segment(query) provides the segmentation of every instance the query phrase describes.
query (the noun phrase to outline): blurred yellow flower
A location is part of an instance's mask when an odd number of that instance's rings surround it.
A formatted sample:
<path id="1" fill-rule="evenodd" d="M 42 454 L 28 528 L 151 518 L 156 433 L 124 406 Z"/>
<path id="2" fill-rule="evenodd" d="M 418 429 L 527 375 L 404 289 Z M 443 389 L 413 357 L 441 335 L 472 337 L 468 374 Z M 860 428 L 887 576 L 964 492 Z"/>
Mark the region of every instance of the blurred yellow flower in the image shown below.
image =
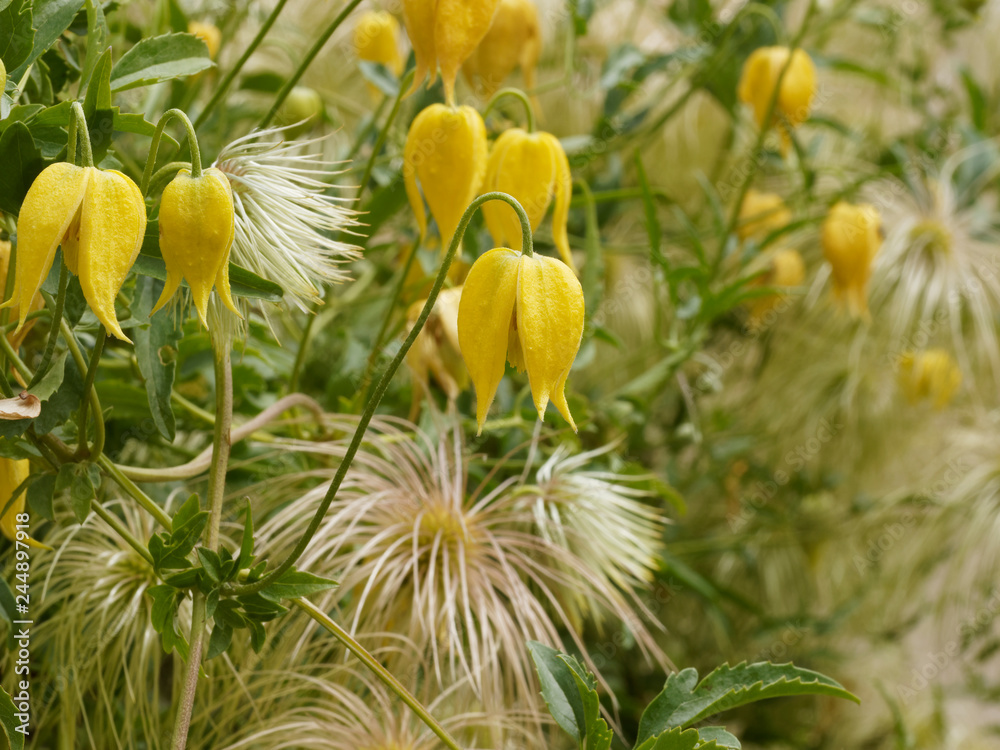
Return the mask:
<path id="1" fill-rule="evenodd" d="M 467 81 L 485 98 L 491 97 L 507 77 L 519 66 L 524 79 L 524 87 L 529 90 L 535 87 L 535 72 L 541 53 L 541 35 L 537 8 L 532 0 L 500 0 L 493 22 L 486 35 L 464 65 L 463 71 Z"/>
<path id="2" fill-rule="evenodd" d="M 475 109 L 465 106 L 456 108 L 440 104 L 433 104 L 422 111 L 414 120 L 408 133 L 404 150 L 403 174 L 407 195 L 422 235 L 426 234 L 427 222 L 421 191 L 438 226 L 443 248 L 447 248 L 466 208 L 478 195 L 486 170 L 488 148 L 484 121 Z"/>
<path id="3" fill-rule="evenodd" d="M 799 252 L 793 249 L 778 249 L 772 253 L 769 259 L 769 270 L 759 279 L 758 284 L 762 286 L 782 288 L 797 287 L 804 281 L 806 273 L 805 264 Z M 758 328 L 766 315 L 777 307 L 784 295 L 780 294 L 773 294 L 757 298 L 753 302 L 751 308 L 751 327 Z"/>
<path id="4" fill-rule="evenodd" d="M 360 17 L 354 30 L 353 41 L 357 55 L 360 60 L 381 64 L 398 77 L 403 72 L 404 60 L 399 48 L 399 24 L 395 17 L 385 11 L 368 11 Z"/>
<path id="5" fill-rule="evenodd" d="M 17 516 L 25 512 L 26 502 L 26 489 L 22 491 L 16 498 L 11 497 L 14 492 L 28 476 L 30 472 L 30 465 L 28 460 L 16 460 L 0 456 L 0 514 L 0 529 L 5 537 L 11 541 L 17 541 Z M 50 549 L 25 535 L 20 541 L 34 547 Z"/>
<path id="6" fill-rule="evenodd" d="M 434 379 L 450 400 L 456 399 L 462 390 L 468 386 L 469 377 L 461 355 L 458 334 L 458 316 L 459 304 L 462 294 L 462 286 L 441 290 L 430 315 L 407 354 L 407 361 L 415 381 L 425 393 L 430 394 L 429 375 Z M 409 328 L 416 320 L 427 300 L 421 300 L 410 305 L 407 316 Z M 415 387 L 413 417 L 419 406 L 419 395 Z"/>
<path id="7" fill-rule="evenodd" d="M 935 408 L 942 409 L 948 405 L 961 385 L 962 375 L 958 365 L 948 352 L 942 349 L 931 349 L 926 351 L 905 353 L 900 359 L 898 378 L 899 386 L 910 403 L 915 404 L 926 399 L 932 399 Z"/>
<path id="8" fill-rule="evenodd" d="M 494 144 L 487 165 L 485 178 L 480 192 L 500 191 L 513 196 L 523 207 L 529 218 L 532 230 L 537 229 L 555 197 L 552 234 L 554 242 L 564 262 L 575 271 L 566 230 L 572 184 L 568 159 L 558 139 L 549 133 L 529 133 L 516 127 L 503 132 Z M 522 234 L 520 222 L 513 207 L 501 201 L 489 201 L 482 206 L 484 218 L 496 244 L 521 250 Z"/>
<path id="9" fill-rule="evenodd" d="M 440 67 L 445 93 L 448 104 L 454 103 L 454 86 L 459 69 L 474 51 L 489 30 L 500 0 L 403 0 L 404 19 L 416 59 L 416 71 L 412 91 L 429 75 L 432 84 Z"/>
<path id="10" fill-rule="evenodd" d="M 564 394 L 566 380 L 580 346 L 584 325 L 584 299 L 581 284 L 568 266 L 556 259 L 536 254 L 529 256 L 507 248 L 496 248 L 482 255 L 473 265 L 465 282 L 458 311 L 458 333 L 461 352 L 476 390 L 478 427 L 480 434 L 508 361 L 520 371 L 527 372 L 534 402 L 541 420 L 550 399 L 575 432 L 576 428 Z"/>
<path id="11" fill-rule="evenodd" d="M 881 222 L 878 210 L 870 204 L 853 205 L 845 202 L 838 202 L 830 211 L 822 227 L 822 240 L 824 255 L 831 267 L 834 290 L 837 297 L 846 302 L 851 314 L 857 317 L 868 315 L 867 295 L 872 263 L 882 244 Z"/>
<path id="12" fill-rule="evenodd" d="M 754 51 L 745 62 L 738 88 L 738 95 L 741 101 L 753 107 L 756 123 L 762 129 L 770 124 L 765 122 L 770 102 L 779 78 L 789 59 L 789 49 L 785 47 L 763 47 Z M 815 67 L 812 60 L 804 50 L 796 48 L 789 67 L 782 80 L 774 112 L 776 121 L 782 125 L 793 128 L 798 126 L 808 119 L 817 84 Z M 784 148 L 788 146 L 788 133 L 785 127 L 780 127 Z"/>
<path id="13" fill-rule="evenodd" d="M 182 169 L 163 191 L 159 215 L 160 247 L 167 270 L 166 284 L 152 314 L 164 306 L 175 293 L 183 280 L 187 280 L 202 324 L 208 327 L 207 317 L 209 297 L 214 286 L 224 304 L 236 315 L 240 315 L 231 295 L 228 270 L 230 252 L 234 237 L 234 210 L 231 186 L 225 175 L 217 168 L 208 168 L 198 177 L 192 177 L 189 170 Z"/>
<path id="14" fill-rule="evenodd" d="M 737 233 L 741 240 L 752 239 L 761 240 L 772 232 L 785 227 L 792 221 L 792 215 L 780 195 L 749 189 L 741 206 Z"/>
<path id="15" fill-rule="evenodd" d="M 64 260 L 70 271 L 78 275 L 85 298 L 95 315 L 111 334 L 124 341 L 130 341 L 119 326 L 115 310 L 115 300 L 141 248 L 146 226 L 145 204 L 138 185 L 120 172 L 59 162 L 49 166 L 34 180 L 25 197 L 18 219 L 18 251 L 16 261 L 14 294 L 1 307 L 18 307 L 19 331 L 23 326 L 33 300 L 52 267 L 57 247 L 62 244 Z"/>
<path id="16" fill-rule="evenodd" d="M 196 21 L 190 21 L 188 25 L 188 33 L 192 34 L 205 42 L 211 59 L 215 59 L 221 44 L 221 32 L 215 25 Z"/>

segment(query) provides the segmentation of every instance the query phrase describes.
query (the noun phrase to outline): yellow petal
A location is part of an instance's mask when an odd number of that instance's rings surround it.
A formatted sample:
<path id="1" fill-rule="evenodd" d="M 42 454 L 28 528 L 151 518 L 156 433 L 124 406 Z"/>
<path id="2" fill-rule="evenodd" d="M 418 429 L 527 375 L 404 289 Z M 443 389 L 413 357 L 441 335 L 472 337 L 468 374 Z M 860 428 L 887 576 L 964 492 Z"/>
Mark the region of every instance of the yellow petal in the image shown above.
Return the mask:
<path id="1" fill-rule="evenodd" d="M 467 106 L 453 108 L 440 104 L 434 104 L 422 111 L 411 126 L 404 151 L 404 177 L 407 193 L 422 233 L 426 232 L 426 220 L 417 182 L 438 225 L 443 249 L 448 246 L 463 213 L 478 194 L 486 171 L 487 155 L 487 142 L 485 126 L 479 113 Z"/>
<path id="2" fill-rule="evenodd" d="M 518 283 L 518 270 L 520 254 L 504 247 L 488 251 L 475 261 L 465 281 L 458 311 L 458 337 L 461 353 L 476 391 L 478 428 L 481 432 L 498 386 L 504 374 L 509 333 L 515 308 Z"/>
<path id="3" fill-rule="evenodd" d="M 24 512 L 26 505 L 26 491 L 22 491 L 18 497 L 7 507 L 13 493 L 22 482 L 28 477 L 30 470 L 29 460 L 15 460 L 7 458 L 0 458 L 0 519 L 0 532 L 11 541 L 17 541 L 18 522 L 16 516 Z M 29 537 L 26 542 L 30 546 L 38 548 L 52 549 L 46 545 L 40 543 Z"/>
<path id="4" fill-rule="evenodd" d="M 360 17 L 354 31 L 353 40 L 359 59 L 382 64 L 397 76 L 401 73 L 404 62 L 399 50 L 399 24 L 393 16 L 385 11 L 368 11 Z"/>
<path id="5" fill-rule="evenodd" d="M 438 0 L 435 16 L 434 35 L 434 44 L 445 90 L 445 100 L 451 104 L 454 100 L 454 85 L 459 70 L 464 62 L 474 51 L 489 30 L 500 0 Z"/>
<path id="6" fill-rule="evenodd" d="M 93 169 L 81 212 L 79 254 L 79 278 L 84 295 L 95 315 L 111 334 L 124 341 L 130 341 L 119 326 L 115 310 L 115 300 L 141 248 L 146 226 L 145 204 L 138 185 L 118 171 Z"/>
<path id="7" fill-rule="evenodd" d="M 544 413 L 550 398 L 567 421 L 576 430 L 564 393 L 566 379 L 580 346 L 584 325 L 584 299 L 581 285 L 571 270 L 561 261 L 536 254 L 532 257 L 522 256 L 519 268 L 517 296 L 517 327 L 532 394 L 540 419 L 544 419 Z"/>
<path id="8" fill-rule="evenodd" d="M 863 318 L 868 314 L 867 293 L 873 259 L 882 245 L 879 213 L 873 206 L 866 204 L 854 205 L 840 201 L 830 211 L 822 227 L 822 240 L 824 255 L 831 267 L 833 285 L 835 294 L 846 303 L 852 315 Z"/>
<path id="9" fill-rule="evenodd" d="M 549 140 L 542 133 L 529 134 L 517 127 L 504 132 L 497 140 L 487 166 L 488 189 L 501 191 L 514 197 L 523 206 L 533 230 L 537 229 L 549 207 L 556 182 L 557 162 Z M 484 218 L 496 244 L 508 246 L 517 250 L 522 250 L 522 234 L 520 222 L 514 209 L 503 201 L 491 201 L 483 205 Z"/>
<path id="10" fill-rule="evenodd" d="M 98 170 L 78 167 L 61 161 L 44 169 L 31 185 L 24 199 L 18 218 L 18 244 L 13 297 L 4 303 L 4 308 L 18 304 L 20 330 L 30 309 L 31 303 L 51 269 L 57 248 L 76 219 L 93 173 Z"/>
<path id="11" fill-rule="evenodd" d="M 532 78 L 541 52 L 541 38 L 537 10 L 531 0 L 500 0 L 492 25 L 476 49 L 463 66 L 463 72 L 466 78 L 482 97 L 489 98 L 519 64 L 522 69 L 527 90 L 533 87 Z"/>
<path id="12" fill-rule="evenodd" d="M 435 18 L 438 0 L 403 0 L 404 20 L 416 61 L 416 68 L 413 83 L 407 95 L 411 94 L 429 73 L 430 77 L 428 85 L 432 84 L 436 76 L 437 68 L 437 56 L 435 42 Z"/>

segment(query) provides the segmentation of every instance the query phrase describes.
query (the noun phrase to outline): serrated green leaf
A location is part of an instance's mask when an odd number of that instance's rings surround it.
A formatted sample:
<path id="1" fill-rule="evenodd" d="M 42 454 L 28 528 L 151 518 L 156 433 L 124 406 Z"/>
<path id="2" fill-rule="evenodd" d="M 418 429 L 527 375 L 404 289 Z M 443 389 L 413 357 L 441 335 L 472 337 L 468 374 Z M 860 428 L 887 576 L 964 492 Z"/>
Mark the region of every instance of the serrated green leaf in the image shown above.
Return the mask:
<path id="1" fill-rule="evenodd" d="M 149 325 L 133 327 L 132 333 L 138 367 L 145 381 L 146 394 L 153 419 L 159 433 L 168 441 L 174 441 L 176 423 L 172 408 L 171 396 L 175 375 L 178 344 L 183 334 L 178 316 L 167 309 L 160 310 L 150 318 L 149 313 L 163 289 L 163 282 L 149 277 L 142 276 L 136 280 L 136 292 L 133 303 L 133 312 L 140 320 L 149 319 Z"/>
<path id="2" fill-rule="evenodd" d="M 635 750 L 695 750 L 695 748 L 709 750 L 714 750 L 719 747 L 714 743 L 706 745 L 701 744 L 701 738 L 698 731 L 694 729 L 684 730 L 680 728 L 675 728 L 661 733 L 656 736 L 636 745 Z"/>
<path id="3" fill-rule="evenodd" d="M 192 34 L 184 33 L 172 33 L 141 40 L 120 58 L 111 72 L 110 81 L 111 91 L 118 92 L 194 74 L 213 66 L 207 46 L 203 40 Z"/>
<path id="4" fill-rule="evenodd" d="M 246 517 L 243 535 L 238 559 L 235 568 L 235 573 L 250 566 L 253 560 L 254 534 L 254 529 L 251 503 L 247 499 L 246 510 Z"/>
<path id="5" fill-rule="evenodd" d="M 284 599 L 310 596 L 316 593 L 336 587 L 338 583 L 334 580 L 321 577 L 305 571 L 300 571 L 293 568 L 283 574 L 274 582 L 268 585 L 259 592 L 260 596 L 275 602 L 279 602 Z"/>
<path id="6" fill-rule="evenodd" d="M 233 628 L 224 622 L 216 620 L 209 641 L 206 657 L 206 661 L 210 660 L 224 653 L 229 647 L 231 643 L 233 635 Z"/>
<path id="7" fill-rule="evenodd" d="M 28 719 L 17 717 L 18 711 L 10 695 L 0 685 L 0 724 L 7 738 L 11 750 L 23 750 L 28 726 Z M 18 730 L 19 726 L 25 729 L 25 734 Z M 23 716 L 27 717 L 27 712 L 23 712 Z"/>
<path id="8" fill-rule="evenodd" d="M 825 695 L 860 702 L 857 698 L 835 681 L 819 673 L 796 667 L 792 664 L 775 665 L 768 662 L 751 664 L 742 663 L 733 668 L 726 665 L 718 668 L 696 685 L 697 672 L 690 668 L 669 677 L 663 690 L 649 705 L 640 719 L 638 738 L 639 743 L 669 728 L 688 726 L 717 713 L 764 699 L 800 695 Z"/>
<path id="9" fill-rule="evenodd" d="M 27 489 L 26 498 L 27 504 L 31 513 L 48 520 L 54 520 L 53 499 L 55 489 L 56 475 L 52 473 L 46 473 L 39 476 Z"/>
<path id="10" fill-rule="evenodd" d="M 7 71 L 16 71 L 29 56 L 32 51 L 35 32 L 33 27 L 32 4 L 29 0 L 14 0 L 4 8 L 0 10 L 0 57 Z"/>
<path id="11" fill-rule="evenodd" d="M 614 736 L 604 719 L 600 717 L 600 708 L 599 697 L 596 690 L 596 679 L 574 657 L 562 654 L 561 658 L 571 669 L 584 708 L 585 730 L 584 740 L 580 745 L 587 750 L 609 750 Z"/>
<path id="12" fill-rule="evenodd" d="M 101 0 L 85 0 L 86 4 L 87 32 L 87 40 L 84 63 L 81 73 L 81 81 L 90 82 L 96 64 L 105 48 L 109 32 Z"/>
<path id="13" fill-rule="evenodd" d="M 535 641 L 529 641 L 527 645 L 536 667 L 542 689 L 542 694 L 551 714 L 559 726 L 580 743 L 586 735 L 586 714 L 584 704 L 577 686 L 577 679 L 569 665 L 561 658 L 562 654 L 555 649 Z"/>
<path id="14" fill-rule="evenodd" d="M 19 67 L 9 74 L 16 80 L 21 78 L 28 67 L 51 47 L 67 29 L 84 4 L 84 0 L 34 0 L 32 8 L 35 31 L 31 53 Z"/>
<path id="15" fill-rule="evenodd" d="M 188 498 L 175 513 L 172 519 L 172 528 L 175 529 L 191 521 L 201 510 L 198 494 L 191 494 Z"/>
<path id="16" fill-rule="evenodd" d="M 91 121 L 97 111 L 102 110 L 111 110 L 113 105 L 111 93 L 110 79 L 112 67 L 112 53 L 109 47 L 98 57 L 88 83 L 83 108 L 88 120 L 88 125 L 92 131 L 94 126 Z"/>
<path id="17" fill-rule="evenodd" d="M 198 557 L 205 571 L 214 583 L 220 583 L 222 579 L 221 572 L 221 561 L 217 553 L 200 546 L 197 550 Z"/>
<path id="18" fill-rule="evenodd" d="M 33 386 L 29 388 L 29 393 L 34 395 L 42 401 L 47 401 L 60 387 L 64 379 L 66 358 L 68 354 L 68 350 L 64 350 L 53 359 L 48 370 L 38 382 Z"/>
<path id="19" fill-rule="evenodd" d="M 730 750 L 741 750 L 741 744 L 738 739 L 723 727 L 704 727 L 697 729 L 702 742 L 713 743 L 721 748 L 726 748 Z"/>

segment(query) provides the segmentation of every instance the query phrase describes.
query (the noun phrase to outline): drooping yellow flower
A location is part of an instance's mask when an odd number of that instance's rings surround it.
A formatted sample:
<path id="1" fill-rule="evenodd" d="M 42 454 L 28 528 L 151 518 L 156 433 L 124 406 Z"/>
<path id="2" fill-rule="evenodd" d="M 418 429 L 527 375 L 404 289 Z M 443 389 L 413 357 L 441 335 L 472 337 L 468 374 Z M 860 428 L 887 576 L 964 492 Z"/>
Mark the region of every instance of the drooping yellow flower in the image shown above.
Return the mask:
<path id="1" fill-rule="evenodd" d="M 10 257 L 12 246 L 10 242 L 0 240 L 0 289 L 5 288 L 7 276 L 9 270 Z M 35 320 L 30 320 L 17 331 L 12 331 L 6 335 L 13 349 L 17 350 L 34 325 Z M 44 301 L 40 293 L 34 296 L 28 314 L 40 310 L 44 307 Z M 15 303 L 11 308 L 11 317 L 19 318 L 18 304 Z M 14 376 L 20 380 L 20 373 L 14 369 Z"/>
<path id="2" fill-rule="evenodd" d="M 788 134 L 784 124 L 794 129 L 808 119 L 817 85 L 815 65 L 809 55 L 803 49 L 796 49 L 792 57 L 792 62 L 781 81 L 781 85 L 774 111 L 775 119 L 784 126 L 779 128 L 785 150 L 788 145 Z M 752 106 L 758 127 L 764 128 L 770 101 L 779 78 L 789 59 L 789 48 L 776 46 L 759 48 L 750 55 L 744 64 L 738 88 L 739 99 Z"/>
<path id="3" fill-rule="evenodd" d="M 228 272 L 230 252 L 234 237 L 234 209 L 230 182 L 217 168 L 208 168 L 198 177 L 192 177 L 188 169 L 181 170 L 163 191 L 159 216 L 160 248 L 167 270 L 167 280 L 162 293 L 152 312 L 156 312 L 174 295 L 183 280 L 187 280 L 201 323 L 207 327 L 208 302 L 214 286 L 225 306 L 240 315 L 231 295 Z"/>
<path id="4" fill-rule="evenodd" d="M 737 233 L 741 240 L 752 239 L 761 240 L 773 231 L 784 228 L 792 221 L 792 215 L 779 194 L 769 193 L 749 189 L 741 206 Z"/>
<path id="5" fill-rule="evenodd" d="M 190 21 L 188 25 L 188 33 L 192 34 L 205 42 L 211 59 L 215 59 L 221 44 L 221 32 L 215 25 L 196 21 Z"/>
<path id="6" fill-rule="evenodd" d="M 353 41 L 358 59 L 381 64 L 398 77 L 403 72 L 404 60 L 399 48 L 399 25 L 395 17 L 385 11 L 369 11 L 361 15 L 354 30 Z"/>
<path id="7" fill-rule="evenodd" d="M 413 121 L 405 143 L 403 173 L 407 195 L 422 235 L 426 234 L 427 222 L 421 191 L 438 226 L 443 249 L 447 247 L 466 208 L 478 195 L 486 169 L 487 157 L 487 142 L 485 125 L 479 113 L 471 107 L 465 106 L 455 108 L 440 104 L 433 104 L 422 111 Z"/>
<path id="8" fill-rule="evenodd" d="M 18 306 L 19 330 L 22 328 L 34 298 L 51 269 L 57 248 L 62 244 L 64 259 L 70 271 L 78 275 L 85 298 L 95 315 L 111 334 L 124 341 L 130 341 L 119 326 L 115 310 L 115 300 L 140 250 L 146 226 L 145 204 L 138 186 L 123 173 L 61 162 L 49 166 L 34 180 L 25 197 L 18 219 L 18 248 L 13 296 L 0 307 Z"/>
<path id="9" fill-rule="evenodd" d="M 580 346 L 584 325 L 584 300 L 581 284 L 568 266 L 556 259 L 535 254 L 531 256 L 506 248 L 496 248 L 484 254 L 474 263 L 464 284 L 458 312 L 458 333 L 461 352 L 476 390 L 478 427 L 481 431 L 508 361 L 520 371 L 527 371 L 534 402 L 541 420 L 550 399 L 569 424 L 576 430 L 564 393 L 567 377 Z"/>
<path id="10" fill-rule="evenodd" d="M 568 160 L 559 140 L 553 135 L 541 132 L 530 134 L 518 127 L 503 132 L 495 143 L 491 151 L 481 192 L 499 191 L 510 194 L 521 204 L 529 218 L 533 230 L 538 228 L 554 197 L 555 204 L 552 229 L 554 242 L 563 260 L 570 268 L 574 269 L 567 233 L 567 223 L 572 186 L 572 182 Z M 496 244 L 521 250 L 522 233 L 517 214 L 511 206 L 501 201 L 489 201 L 482 206 L 484 218 Z"/>
<path id="11" fill-rule="evenodd" d="M 831 267 L 834 293 L 846 303 L 852 315 L 860 317 L 868 314 L 867 295 L 872 263 L 882 244 L 880 214 L 874 206 L 867 204 L 854 205 L 841 201 L 832 207 L 822 227 L 822 240 L 824 255 Z"/>
<path id="12" fill-rule="evenodd" d="M 7 74 L 5 66 L 1 58 L 0 60 L 0 95 L 4 91 L 6 83 L 7 78 Z"/>
<path id="13" fill-rule="evenodd" d="M 419 406 L 419 390 L 429 393 L 429 376 L 434 379 L 450 400 L 454 400 L 468 385 L 469 377 L 461 355 L 458 334 L 458 311 L 463 287 L 453 287 L 441 291 L 431 313 L 407 354 L 407 362 L 420 389 L 414 388 L 414 406 L 411 414 L 415 416 Z M 407 321 L 411 328 L 427 300 L 421 300 L 412 304 L 408 310 Z"/>
<path id="14" fill-rule="evenodd" d="M 467 80 L 485 99 L 491 97 L 507 77 L 519 66 L 522 72 L 525 88 L 529 90 L 535 87 L 535 72 L 541 53 L 542 40 L 537 9 L 532 0 L 500 0 L 493 22 L 486 35 L 464 65 L 463 70 Z"/>
<path id="15" fill-rule="evenodd" d="M 30 472 L 30 465 L 28 460 L 17 460 L 0 457 L 0 519 L 0 530 L 6 538 L 12 541 L 17 541 L 17 526 L 19 522 L 17 515 L 25 513 L 26 501 L 26 490 L 22 490 L 18 497 L 14 498 L 6 512 L 4 511 L 14 492 L 28 476 Z M 23 537 L 21 541 L 33 547 L 49 549 L 48 547 L 28 537 Z"/>
<path id="16" fill-rule="evenodd" d="M 440 67 L 447 103 L 453 103 L 455 79 L 462 65 L 469 57 L 489 30 L 500 0 L 403 0 L 404 19 L 416 59 L 416 70 L 412 92 L 428 74 L 432 84 Z"/>
<path id="17" fill-rule="evenodd" d="M 782 288 L 786 288 L 799 286 L 805 280 L 805 264 L 799 252 L 793 249 L 778 249 L 772 253 L 769 259 L 769 271 L 761 277 L 757 284 L 762 286 Z M 750 323 L 752 328 L 759 328 L 767 315 L 778 306 L 784 295 L 774 294 L 756 298 L 753 302 L 751 308 L 751 319 Z"/>
<path id="18" fill-rule="evenodd" d="M 957 364 L 948 352 L 942 349 L 932 349 L 916 353 L 908 352 L 900 357 L 898 379 L 900 387 L 910 404 L 916 404 L 925 399 L 932 399 L 935 409 L 943 409 L 949 404 L 962 383 L 962 374 Z"/>

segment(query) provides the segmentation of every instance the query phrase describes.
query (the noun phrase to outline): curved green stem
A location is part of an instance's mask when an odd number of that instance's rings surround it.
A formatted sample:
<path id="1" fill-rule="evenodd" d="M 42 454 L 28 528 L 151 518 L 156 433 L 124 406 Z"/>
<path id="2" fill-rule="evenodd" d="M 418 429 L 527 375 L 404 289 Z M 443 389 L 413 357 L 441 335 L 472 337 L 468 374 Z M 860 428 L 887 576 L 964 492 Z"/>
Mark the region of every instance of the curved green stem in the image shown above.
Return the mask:
<path id="1" fill-rule="evenodd" d="M 354 638 L 335 621 L 305 598 L 296 598 L 291 601 L 311 618 L 335 637 L 410 708 L 417 716 L 441 741 L 450 750 L 461 750 L 460 746 L 434 718 L 426 708 L 383 665 Z"/>
<path id="2" fill-rule="evenodd" d="M 182 690 L 182 699 L 175 715 L 174 730 L 171 745 L 172 750 L 185 750 L 193 711 L 193 698 L 195 694 L 200 668 L 205 626 L 205 595 L 196 589 L 193 595 L 191 629 L 189 648 L 189 656 L 184 675 Z"/>
<path id="3" fill-rule="evenodd" d="M 71 113 L 68 136 L 68 161 L 74 164 L 76 160 L 76 148 L 78 136 L 82 147 L 82 167 L 93 167 L 93 153 L 85 115 L 82 105 L 78 102 L 73 102 L 71 106 Z M 77 132 L 82 125 L 82 133 Z"/>
<path id="4" fill-rule="evenodd" d="M 153 565 L 153 560 L 147 548 L 138 540 L 134 536 L 121 522 L 117 517 L 106 509 L 95 500 L 91 505 L 91 509 L 106 523 L 149 564 Z"/>
<path id="5" fill-rule="evenodd" d="M 278 0 L 274 8 L 254 38 L 234 66 L 222 80 L 210 99 L 196 119 L 194 124 L 195 128 L 200 128 L 217 105 L 221 102 L 235 78 L 243 68 L 249 58 L 261 43 L 281 13 L 288 0 Z"/>
<path id="6" fill-rule="evenodd" d="M 191 162 L 191 176 L 196 178 L 201 176 L 202 168 L 200 149 L 194 127 L 186 114 L 182 110 L 174 108 L 169 110 L 162 115 L 159 120 L 152 138 L 140 186 L 143 197 L 147 194 L 154 168 L 160 143 L 165 126 L 173 118 L 178 118 L 183 122 L 190 142 Z"/>
<path id="7" fill-rule="evenodd" d="M 170 162 L 159 169 L 153 174 L 147 187 L 151 194 L 156 194 L 162 184 L 169 182 L 176 174 L 179 170 L 192 167 L 190 162 L 173 161 L 175 162 Z"/>
<path id="8" fill-rule="evenodd" d="M 97 463 L 106 473 L 148 512 L 153 516 L 162 527 L 168 531 L 172 529 L 172 519 L 128 477 L 105 455 L 101 454 L 97 459 Z"/>
<path id="9" fill-rule="evenodd" d="M 28 384 L 29 389 L 35 385 L 45 375 L 51 361 L 60 332 L 68 283 L 69 272 L 65 263 L 61 262 L 58 292 L 56 297 L 47 344 L 41 361 L 35 371 L 35 375 Z"/>
<path id="10" fill-rule="evenodd" d="M 475 199 L 465 211 L 451 240 L 425 304 L 402 345 L 383 373 L 359 420 L 358 425 L 338 469 L 305 532 L 288 556 L 263 578 L 248 584 L 234 586 L 232 590 L 239 595 L 255 593 L 264 588 L 290 569 L 303 554 L 318 530 L 343 481 L 364 438 L 368 426 L 391 381 L 423 327 L 433 308 L 472 216 L 481 205 L 490 200 L 501 200 L 509 204 L 518 214 L 522 226 L 524 254 L 531 255 L 532 245 L 530 224 L 523 208 L 512 196 L 498 192 L 489 192 Z"/>
<path id="11" fill-rule="evenodd" d="M 399 90 L 391 110 L 380 132 L 364 170 L 358 189 L 358 196 L 359 200 L 368 184 L 377 156 L 381 151 L 387 139 L 388 133 L 398 113 L 404 93 L 409 88 L 416 70 L 410 70 L 399 83 Z"/>
<path id="12" fill-rule="evenodd" d="M 491 111 L 501 98 L 506 97 L 513 97 L 518 99 L 523 105 L 526 115 L 526 128 L 528 133 L 534 133 L 536 128 L 536 120 L 532 104 L 528 96 L 521 90 L 513 87 L 509 87 L 497 91 L 491 98 L 487 104 L 482 114 L 484 121 Z"/>
<path id="13" fill-rule="evenodd" d="M 84 399 L 81 404 L 78 423 L 79 441 L 78 453 L 82 454 L 88 451 L 86 434 L 88 405 L 93 404 L 95 415 L 95 441 L 89 450 L 91 456 L 102 454 L 105 440 L 105 428 L 102 412 L 94 384 L 100 359 L 107 336 L 106 328 L 102 324 L 99 328 L 89 364 L 86 370 L 84 389 L 84 394 L 91 394 L 90 399 Z"/>
<path id="14" fill-rule="evenodd" d="M 297 68 L 279 92 L 272 106 L 259 125 L 262 130 L 270 124 L 288 95 L 299 81 L 305 72 L 333 34 L 356 7 L 360 4 L 361 0 L 351 0 L 324 31 L 307 53 Z"/>

